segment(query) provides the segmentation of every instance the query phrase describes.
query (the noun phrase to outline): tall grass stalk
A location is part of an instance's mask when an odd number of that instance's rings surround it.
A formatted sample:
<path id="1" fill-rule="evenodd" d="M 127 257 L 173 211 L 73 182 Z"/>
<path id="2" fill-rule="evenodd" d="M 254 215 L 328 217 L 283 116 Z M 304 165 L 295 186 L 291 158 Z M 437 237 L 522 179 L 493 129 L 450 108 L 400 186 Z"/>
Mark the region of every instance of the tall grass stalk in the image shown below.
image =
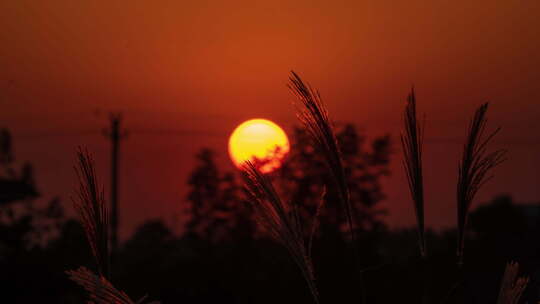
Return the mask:
<path id="1" fill-rule="evenodd" d="M 429 271 L 427 259 L 427 252 L 425 236 L 424 187 L 423 180 L 422 153 L 424 133 L 424 125 L 421 126 L 417 118 L 416 103 L 416 98 L 414 89 L 413 87 L 407 99 L 407 103 L 404 113 L 404 130 L 401 135 L 402 150 L 404 155 L 403 163 L 414 208 L 417 224 L 418 238 L 418 242 L 421 259 L 420 263 L 422 284 L 422 303 L 429 303 L 428 291 L 429 275 Z"/>
<path id="2" fill-rule="evenodd" d="M 519 264 L 516 262 L 511 262 L 506 265 L 505 272 L 501 284 L 501 286 L 497 302 L 497 304 L 517 304 L 519 301 L 528 283 L 529 279 L 526 277 L 518 277 L 519 268 Z"/>
<path id="3" fill-rule="evenodd" d="M 487 120 L 486 115 L 488 108 L 488 103 L 485 103 L 477 109 L 471 121 L 466 142 L 464 146 L 463 155 L 459 167 L 459 173 L 457 187 L 457 212 L 458 226 L 457 224 L 458 240 L 457 257 L 459 266 L 463 265 L 464 246 L 465 232 L 469 210 L 477 192 L 492 176 L 488 176 L 488 172 L 505 160 L 505 150 L 497 150 L 493 152 L 487 152 L 487 146 L 491 139 L 499 132 L 500 127 L 486 136 L 485 131 Z"/>
<path id="4" fill-rule="evenodd" d="M 333 125 L 325 108 L 322 102 L 319 92 L 306 85 L 298 75 L 293 70 L 290 77 L 288 86 L 293 93 L 301 102 L 304 107 L 297 112 L 297 116 L 315 144 L 317 150 L 321 153 L 338 189 L 338 194 L 344 206 L 351 236 L 355 236 L 348 186 L 346 179 L 340 150 L 334 130 Z"/>
<path id="5" fill-rule="evenodd" d="M 247 161 L 242 168 L 249 200 L 253 207 L 258 221 L 272 237 L 286 247 L 295 262 L 299 267 L 313 297 L 315 303 L 320 303 L 318 289 L 317 290 L 311 255 L 311 246 L 313 234 L 310 236 L 308 244 L 306 244 L 300 216 L 297 207 L 294 203 L 287 207 L 280 198 L 268 177 L 262 174 L 253 163 Z M 318 222 L 314 220 L 313 224 L 315 228 Z M 313 227 L 312 233 L 316 230 Z"/>
<path id="6" fill-rule="evenodd" d="M 425 227 L 424 220 L 424 191 L 422 165 L 423 126 L 421 127 L 417 120 L 415 92 L 413 87 L 407 99 L 407 104 L 404 113 L 404 131 L 401 135 L 401 140 L 404 157 L 403 162 L 408 182 L 410 192 L 414 207 L 417 224 L 420 254 L 424 259 L 426 256 Z"/>
<path id="7" fill-rule="evenodd" d="M 78 163 L 75 168 L 79 181 L 79 186 L 76 197 L 72 199 L 75 209 L 80 217 L 80 221 L 83 227 L 100 275 L 110 280 L 110 264 L 109 239 L 109 213 L 105 202 L 103 189 L 98 184 L 93 159 L 89 152 L 85 149 L 79 148 L 77 152 Z"/>
<path id="8" fill-rule="evenodd" d="M 109 213 L 104 198 L 104 191 L 98 184 L 93 158 L 87 150 L 80 147 L 77 152 L 77 156 L 78 162 L 75 168 L 79 181 L 79 186 L 77 192 L 77 196 L 72 199 L 75 209 L 79 215 L 80 221 L 85 231 L 86 236 L 96 263 L 98 271 L 97 275 L 84 267 L 78 268 L 80 269 L 65 271 L 69 278 L 84 288 L 88 293 L 92 301 L 88 303 L 105 304 L 142 304 L 146 297 L 134 302 L 123 292 L 116 289 L 110 282 L 110 270 L 109 231 Z M 148 304 L 160 304 L 155 301 Z"/>
<path id="9" fill-rule="evenodd" d="M 87 291 L 93 303 L 100 304 L 133 304 L 140 303 L 143 301 L 134 302 L 122 291 L 117 290 L 107 279 L 102 276 L 99 276 L 93 273 L 84 267 L 81 267 L 76 270 L 66 271 L 66 273 L 70 279 L 77 283 Z"/>
<path id="10" fill-rule="evenodd" d="M 359 268 L 358 258 L 359 252 L 349 192 L 340 150 L 335 133 L 334 128 L 327 111 L 323 103 L 319 92 L 303 82 L 299 75 L 292 70 L 288 86 L 304 107 L 298 109 L 297 116 L 310 136 L 316 148 L 322 155 L 337 188 L 338 195 L 346 216 L 352 249 L 354 267 L 358 272 L 360 287 L 362 291 L 363 302 L 366 303 L 366 296 L 362 274 Z"/>

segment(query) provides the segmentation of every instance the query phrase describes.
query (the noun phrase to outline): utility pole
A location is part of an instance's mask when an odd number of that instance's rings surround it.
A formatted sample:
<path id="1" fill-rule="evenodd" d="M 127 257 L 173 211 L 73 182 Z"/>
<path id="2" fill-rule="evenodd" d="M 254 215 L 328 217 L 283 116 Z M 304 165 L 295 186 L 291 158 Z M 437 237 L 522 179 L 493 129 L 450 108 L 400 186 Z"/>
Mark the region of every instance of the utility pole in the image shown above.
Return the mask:
<path id="1" fill-rule="evenodd" d="M 118 248 L 118 228 L 119 224 L 118 205 L 118 177 L 119 155 L 119 142 L 126 136 L 126 132 L 121 129 L 122 117 L 120 113 L 110 113 L 110 130 L 105 130 L 105 136 L 109 138 L 111 142 L 111 189 L 110 208 L 111 212 L 110 223 L 111 233 L 110 237 L 111 251 L 114 255 Z"/>

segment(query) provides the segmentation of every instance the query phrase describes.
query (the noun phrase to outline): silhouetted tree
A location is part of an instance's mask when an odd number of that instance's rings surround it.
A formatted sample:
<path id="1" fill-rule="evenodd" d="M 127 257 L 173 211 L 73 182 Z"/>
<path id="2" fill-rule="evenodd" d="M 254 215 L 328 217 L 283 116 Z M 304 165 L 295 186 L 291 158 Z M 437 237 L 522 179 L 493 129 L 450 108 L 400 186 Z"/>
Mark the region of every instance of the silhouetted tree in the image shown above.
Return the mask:
<path id="1" fill-rule="evenodd" d="M 215 163 L 213 150 L 203 149 L 196 156 L 197 164 L 188 181 L 190 189 L 187 199 L 191 206 L 190 213 L 191 218 L 187 225 L 188 233 L 215 241 L 233 237 L 253 237 L 256 231 L 248 204 L 244 202 L 243 194 L 233 174 L 229 173 L 222 174 Z M 366 138 L 358 133 L 352 124 L 347 124 L 338 130 L 337 136 L 346 169 L 356 226 L 357 230 L 365 232 L 375 231 L 384 227 L 380 217 L 385 212 L 376 205 L 384 198 L 380 178 L 389 174 L 390 136 L 378 137 L 368 143 Z M 345 227 L 345 218 L 337 199 L 337 194 L 320 155 L 315 152 L 309 137 L 303 129 L 296 128 L 293 133 L 291 151 L 277 173 L 272 174 L 278 187 L 285 197 L 303 207 L 301 211 L 306 218 L 312 218 L 323 193 L 323 189 L 327 184 L 326 203 L 321 215 L 321 230 L 331 235 L 340 234 Z"/>
<path id="2" fill-rule="evenodd" d="M 9 130 L 5 129 L 0 129 L 0 164 L 4 165 L 7 164 L 11 163 L 13 161 L 12 148 L 12 138 L 10 133 Z"/>
<path id="3" fill-rule="evenodd" d="M 476 237 L 482 238 L 490 235 L 499 238 L 503 235 L 521 233 L 527 230 L 530 220 L 528 220 L 525 213 L 515 204 L 510 196 L 501 196 L 497 197 L 487 204 L 478 207 L 470 216 L 470 226 L 476 235 Z"/>
<path id="4" fill-rule="evenodd" d="M 222 241 L 227 239 L 253 235 L 254 226 L 250 219 L 250 212 L 246 203 L 241 196 L 240 189 L 232 173 L 221 173 L 218 168 L 215 162 L 215 155 L 213 151 L 209 149 L 203 149 L 196 155 L 197 163 L 188 180 L 188 184 L 190 188 L 187 199 L 190 205 L 190 219 L 186 227 L 188 234 L 204 238 L 213 241 Z"/>
<path id="5" fill-rule="evenodd" d="M 62 258 L 56 246 L 63 235 L 65 218 L 63 209 L 58 199 L 53 199 L 42 207 L 37 205 L 38 194 L 35 188 L 32 166 L 26 162 L 20 169 L 16 168 L 15 159 L 13 155 L 11 136 L 7 130 L 0 130 L 0 270 L 0 283 L 3 287 L 2 299 L 7 302 L 14 303 L 28 303 L 37 301 L 48 302 L 65 302 L 69 290 L 63 286 L 65 278 L 61 271 L 50 269 L 61 269 L 73 259 L 73 255 L 65 255 L 70 258 Z"/>
<path id="6" fill-rule="evenodd" d="M 383 226 L 380 216 L 384 214 L 384 210 L 380 209 L 377 204 L 384 199 L 380 178 L 389 174 L 390 136 L 377 137 L 369 143 L 365 137 L 357 132 L 353 124 L 347 124 L 337 130 L 337 139 L 343 157 L 346 178 L 347 178 L 356 229 L 361 232 L 377 230 Z M 337 199 L 337 193 L 323 161 L 314 149 L 308 135 L 303 129 L 298 128 L 294 130 L 291 150 L 290 154 L 279 172 L 279 179 L 283 190 L 289 198 L 305 208 L 305 212 L 314 213 L 321 196 L 326 186 L 326 203 L 321 214 L 321 232 L 326 233 L 336 233 L 345 230 L 345 218 Z M 368 150 L 367 145 L 371 145 Z"/>
<path id="7" fill-rule="evenodd" d="M 8 130 L 4 129 L 0 131 L 0 255 L 4 249 L 17 251 L 37 244 L 44 245 L 49 238 L 58 235 L 64 216 L 63 209 L 58 199 L 53 199 L 44 207 L 37 207 L 35 201 L 39 196 L 35 186 L 33 168 L 29 163 L 24 163 L 19 171 L 15 169 L 14 158 L 12 150 L 12 140 Z"/>
<path id="8" fill-rule="evenodd" d="M 31 164 L 25 163 L 22 167 L 20 173 L 17 173 L 15 169 L 13 168 L 14 158 L 12 150 L 12 139 L 8 129 L 1 129 L 0 132 L 0 206 L 23 200 L 36 198 L 38 194 L 34 184 L 33 171 Z"/>
<path id="9" fill-rule="evenodd" d="M 471 238 L 475 240 L 473 247 L 478 255 L 489 255 L 493 259 L 498 259 L 500 263 L 510 260 L 518 260 L 529 257 L 534 255 L 537 247 L 538 232 L 535 226 L 539 210 L 538 205 L 522 204 L 515 204 L 510 196 L 500 196 L 495 198 L 490 202 L 479 207 L 473 212 L 470 215 Z M 528 212 L 535 207 L 534 213 Z"/>

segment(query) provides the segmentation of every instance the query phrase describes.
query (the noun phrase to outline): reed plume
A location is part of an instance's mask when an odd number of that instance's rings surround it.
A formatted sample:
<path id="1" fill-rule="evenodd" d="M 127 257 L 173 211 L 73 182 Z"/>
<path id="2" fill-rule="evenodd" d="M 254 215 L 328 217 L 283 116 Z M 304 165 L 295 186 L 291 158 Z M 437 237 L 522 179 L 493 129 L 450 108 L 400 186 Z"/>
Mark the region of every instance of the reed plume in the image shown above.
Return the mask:
<path id="1" fill-rule="evenodd" d="M 519 264 L 516 262 L 509 262 L 506 266 L 501 285 L 497 302 L 497 304 L 516 304 L 520 301 L 521 296 L 527 285 L 529 279 L 526 277 L 518 277 L 519 268 Z"/>
<path id="2" fill-rule="evenodd" d="M 358 259 L 359 253 L 352 208 L 349 191 L 340 149 L 335 133 L 334 128 L 327 111 L 323 103 L 319 92 L 303 82 L 299 75 L 291 70 L 288 87 L 291 91 L 300 101 L 304 108 L 298 108 L 297 116 L 314 143 L 315 148 L 323 157 L 324 161 L 337 188 L 338 196 L 344 210 L 350 235 L 350 241 L 352 249 L 354 269 L 358 270 L 358 274 L 362 297 L 362 302 L 366 303 L 366 294 L 362 277 L 362 273 L 359 269 Z"/>
<path id="3" fill-rule="evenodd" d="M 293 259 L 300 269 L 305 280 L 316 303 L 320 303 L 318 291 L 316 285 L 314 272 L 311 255 L 311 246 L 312 234 L 309 238 L 308 244 L 306 244 L 299 213 L 296 205 L 286 206 L 280 198 L 268 177 L 262 174 L 252 162 L 247 161 L 242 168 L 249 201 L 253 207 L 257 220 L 272 237 L 286 247 Z M 317 225 L 315 220 L 312 225 Z"/>
<path id="4" fill-rule="evenodd" d="M 99 276 L 93 273 L 84 267 L 80 267 L 78 270 L 65 271 L 69 278 L 84 288 L 88 293 L 92 302 L 90 303 L 101 304 L 137 304 L 142 303 L 147 298 L 144 297 L 136 302 L 130 299 L 126 293 L 115 288 L 107 279 L 102 276 Z M 159 302 L 151 302 L 147 304 L 159 304 Z"/>
<path id="5" fill-rule="evenodd" d="M 419 239 L 419 248 L 422 257 L 426 257 L 425 229 L 424 222 L 424 188 L 423 183 L 422 160 L 423 132 L 423 126 L 421 127 L 417 119 L 415 93 L 413 88 L 407 99 L 407 104 L 404 113 L 404 131 L 401 135 L 401 140 L 404 157 L 403 162 L 408 182 L 409 189 L 414 206 Z"/>
<path id="6" fill-rule="evenodd" d="M 464 147 L 462 159 L 459 166 L 459 173 L 457 187 L 458 246 L 457 251 L 458 265 L 463 265 L 464 240 L 465 230 L 467 221 L 468 213 L 475 196 L 480 188 L 492 177 L 487 175 L 493 168 L 505 160 L 505 150 L 498 150 L 488 153 L 487 150 L 487 145 L 492 138 L 499 132 L 500 128 L 498 128 L 487 136 L 485 136 L 485 130 L 487 122 L 486 113 L 488 109 L 488 102 L 478 108 L 469 126 L 468 136 Z"/>
<path id="7" fill-rule="evenodd" d="M 79 148 L 77 152 L 78 163 L 75 168 L 79 181 L 79 186 L 76 197 L 72 199 L 75 209 L 80 217 L 80 221 L 83 227 L 98 269 L 98 273 L 105 278 L 110 279 L 110 261 L 108 240 L 109 232 L 109 219 L 108 210 L 105 202 L 103 189 L 98 184 L 93 159 L 89 152 L 85 149 Z"/>
<path id="8" fill-rule="evenodd" d="M 292 70 L 288 87 L 301 102 L 304 108 L 298 110 L 297 116 L 313 141 L 317 150 L 321 153 L 330 172 L 338 188 L 338 194 L 344 206 L 351 235 L 354 235 L 354 228 L 348 188 L 340 150 L 334 130 L 332 122 L 331 122 L 327 111 L 324 106 L 319 92 L 306 85 L 296 73 Z"/>

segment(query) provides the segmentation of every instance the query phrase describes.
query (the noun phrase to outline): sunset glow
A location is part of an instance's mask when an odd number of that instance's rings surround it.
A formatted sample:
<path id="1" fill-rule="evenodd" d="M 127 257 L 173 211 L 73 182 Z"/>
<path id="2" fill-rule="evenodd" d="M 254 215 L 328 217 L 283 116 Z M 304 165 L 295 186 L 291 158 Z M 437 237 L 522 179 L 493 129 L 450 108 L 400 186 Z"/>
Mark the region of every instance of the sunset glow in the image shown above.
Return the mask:
<path id="1" fill-rule="evenodd" d="M 249 160 L 254 162 L 261 161 L 260 171 L 264 173 L 270 172 L 281 166 L 282 160 L 289 151 L 290 148 L 287 136 L 283 130 L 276 124 L 268 120 L 262 119 L 254 119 L 243 122 L 235 129 L 229 139 L 229 153 L 233 162 L 237 167 L 241 166 L 244 162 Z"/>

